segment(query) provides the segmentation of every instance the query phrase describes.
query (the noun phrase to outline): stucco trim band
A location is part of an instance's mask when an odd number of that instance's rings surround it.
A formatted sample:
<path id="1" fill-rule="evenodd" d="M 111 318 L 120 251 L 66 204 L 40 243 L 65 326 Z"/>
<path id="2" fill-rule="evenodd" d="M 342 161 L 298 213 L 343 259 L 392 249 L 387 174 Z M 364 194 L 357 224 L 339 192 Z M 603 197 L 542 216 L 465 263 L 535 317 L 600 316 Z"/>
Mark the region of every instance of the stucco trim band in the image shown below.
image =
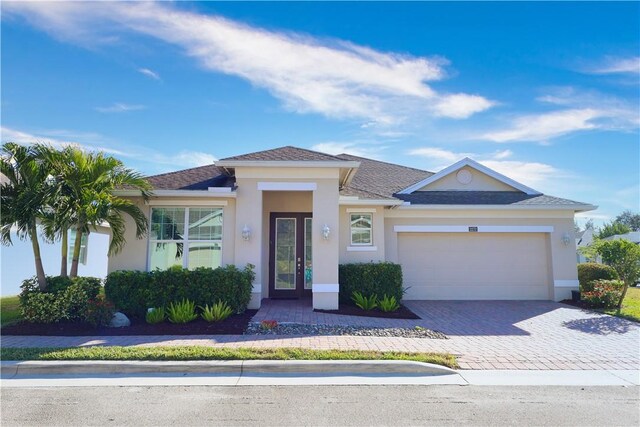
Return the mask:
<path id="1" fill-rule="evenodd" d="M 314 182 L 258 182 L 257 186 L 258 190 L 265 191 L 315 191 L 317 188 L 317 184 Z"/>
<path id="2" fill-rule="evenodd" d="M 314 283 L 312 286 L 312 292 L 315 293 L 335 293 L 339 292 L 339 284 L 318 284 Z"/>
<path id="3" fill-rule="evenodd" d="M 577 280 L 554 280 L 554 287 L 579 287 L 579 281 Z"/>
<path id="4" fill-rule="evenodd" d="M 463 225 L 444 225 L 440 226 L 420 225 L 396 225 L 393 232 L 432 233 L 472 233 L 476 232 L 481 233 L 551 233 L 555 230 L 553 226 L 485 226 Z"/>

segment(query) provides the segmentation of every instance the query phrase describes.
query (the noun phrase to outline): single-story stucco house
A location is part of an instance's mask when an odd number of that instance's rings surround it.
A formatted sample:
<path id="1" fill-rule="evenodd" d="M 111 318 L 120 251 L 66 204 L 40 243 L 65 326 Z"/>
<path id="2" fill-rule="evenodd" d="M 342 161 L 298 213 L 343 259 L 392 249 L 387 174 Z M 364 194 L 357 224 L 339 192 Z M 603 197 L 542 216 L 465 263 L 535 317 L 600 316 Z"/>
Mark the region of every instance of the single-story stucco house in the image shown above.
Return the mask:
<path id="1" fill-rule="evenodd" d="M 570 296 L 570 291 L 578 288 L 574 226 L 574 213 L 596 209 L 591 205 L 542 194 L 467 158 L 435 173 L 346 154 L 332 155 L 289 146 L 227 158 L 210 165 L 148 177 L 155 190 L 147 204 L 138 196 L 139 207 L 148 215 L 151 230 L 147 239 L 136 239 L 133 224 L 128 222 L 125 249 L 109 259 L 108 272 L 125 269 L 150 270 L 178 265 L 188 268 L 254 264 L 256 275 L 250 307 L 259 308 L 262 299 L 312 296 L 315 309 L 338 309 L 338 265 L 342 263 L 389 261 L 402 265 L 406 299 L 560 300 Z M 135 192 L 121 189 L 120 195 L 135 198 Z"/>

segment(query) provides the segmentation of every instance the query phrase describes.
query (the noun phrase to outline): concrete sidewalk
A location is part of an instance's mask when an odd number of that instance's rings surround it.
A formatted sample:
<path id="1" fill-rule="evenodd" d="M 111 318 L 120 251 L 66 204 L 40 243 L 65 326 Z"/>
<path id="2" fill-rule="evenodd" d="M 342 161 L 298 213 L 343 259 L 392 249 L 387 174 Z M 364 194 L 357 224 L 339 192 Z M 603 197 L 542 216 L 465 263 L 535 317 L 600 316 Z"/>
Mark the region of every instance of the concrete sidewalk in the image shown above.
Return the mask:
<path id="1" fill-rule="evenodd" d="M 564 370 L 560 371 L 481 371 L 475 370 L 457 371 L 438 365 L 407 361 L 254 361 L 198 361 L 180 362 L 142 361 L 45 361 L 1 362 L 2 387 L 92 386 L 100 385 L 261 385 L 362 384 L 410 384 L 501 385 L 605 386 L 640 386 L 640 371 L 619 371 L 615 370 L 587 371 Z"/>

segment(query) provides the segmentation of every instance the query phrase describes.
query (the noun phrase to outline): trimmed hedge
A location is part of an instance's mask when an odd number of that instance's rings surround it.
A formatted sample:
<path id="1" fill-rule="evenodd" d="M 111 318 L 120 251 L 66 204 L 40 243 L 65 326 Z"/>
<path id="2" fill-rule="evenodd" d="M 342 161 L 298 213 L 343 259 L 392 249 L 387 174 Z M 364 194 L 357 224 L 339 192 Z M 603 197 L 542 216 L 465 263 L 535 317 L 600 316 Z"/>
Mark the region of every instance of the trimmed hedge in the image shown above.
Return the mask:
<path id="1" fill-rule="evenodd" d="M 617 272 L 610 266 L 604 264 L 594 263 L 581 263 L 577 265 L 578 271 L 578 275 L 580 292 L 588 292 L 593 291 L 593 286 L 592 282 L 596 280 L 616 280 L 619 278 Z"/>
<path id="2" fill-rule="evenodd" d="M 47 284 L 45 291 L 40 291 L 36 278 L 27 279 L 23 281 L 19 298 L 22 316 L 27 322 L 44 323 L 55 323 L 62 320 L 79 321 L 86 321 L 89 303 L 97 297 L 101 288 L 101 279 L 92 277 L 77 277 L 72 279 L 67 277 L 54 276 L 46 278 Z"/>
<path id="3" fill-rule="evenodd" d="M 581 292 L 581 300 L 591 307 L 594 308 L 616 308 L 622 295 L 624 284 L 622 281 L 616 280 L 596 280 L 588 283 L 593 289 L 585 292 Z"/>
<path id="4" fill-rule="evenodd" d="M 133 271 L 118 271 L 110 273 L 105 280 L 105 295 L 115 306 L 119 310 L 129 316 L 144 318 L 149 307 L 164 307 L 173 302 L 177 302 L 187 299 L 199 306 L 211 305 L 221 300 L 227 303 L 235 312 L 240 313 L 245 311 L 251 297 L 252 285 L 255 275 L 253 271 L 253 265 L 249 264 L 242 271 L 231 264 L 217 269 L 201 268 L 190 270 L 175 267 L 164 271 L 156 270 L 151 272 Z"/>
<path id="5" fill-rule="evenodd" d="M 372 263 L 364 263 L 342 264 L 339 267 L 339 282 L 340 286 L 339 297 L 341 303 L 353 304 L 351 297 L 355 291 L 359 292 L 363 295 L 368 296 L 375 294 L 381 298 L 385 295 L 389 297 L 395 297 L 397 301 L 401 300 L 403 295 L 402 278 L 402 270 L 400 265 L 389 262 L 384 262 Z"/>

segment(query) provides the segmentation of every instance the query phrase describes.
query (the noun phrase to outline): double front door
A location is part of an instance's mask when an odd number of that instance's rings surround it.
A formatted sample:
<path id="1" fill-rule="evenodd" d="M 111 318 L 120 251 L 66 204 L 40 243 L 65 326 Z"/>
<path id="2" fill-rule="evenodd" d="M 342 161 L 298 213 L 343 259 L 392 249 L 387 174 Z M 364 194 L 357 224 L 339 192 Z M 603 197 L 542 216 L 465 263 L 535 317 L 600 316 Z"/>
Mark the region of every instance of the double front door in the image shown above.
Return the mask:
<path id="1" fill-rule="evenodd" d="M 312 282 L 312 213 L 271 213 L 270 220 L 270 261 L 269 296 L 277 298 L 294 298 L 311 294 Z"/>

